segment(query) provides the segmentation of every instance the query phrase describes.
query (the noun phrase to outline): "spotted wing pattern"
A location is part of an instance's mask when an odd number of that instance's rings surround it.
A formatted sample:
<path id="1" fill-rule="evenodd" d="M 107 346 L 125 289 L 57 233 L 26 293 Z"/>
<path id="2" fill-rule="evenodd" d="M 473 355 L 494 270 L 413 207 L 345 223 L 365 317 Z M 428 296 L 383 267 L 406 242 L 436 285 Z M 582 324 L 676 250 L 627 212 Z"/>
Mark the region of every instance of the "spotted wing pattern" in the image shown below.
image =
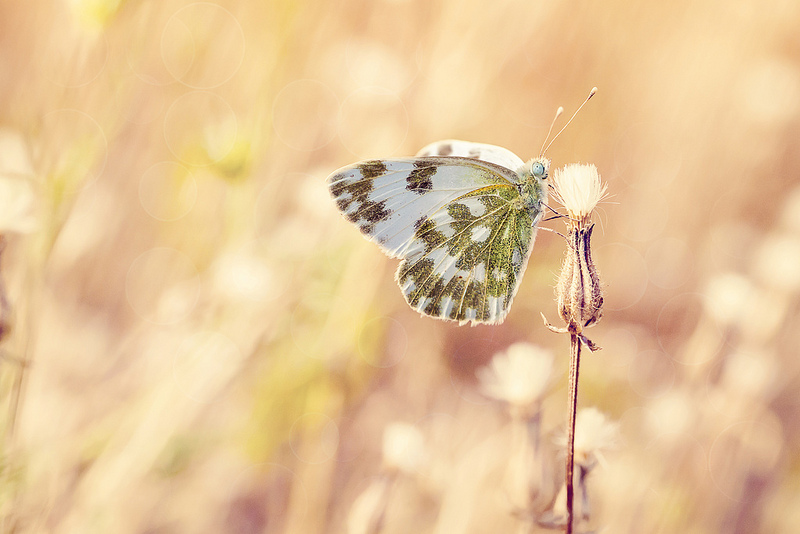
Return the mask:
<path id="1" fill-rule="evenodd" d="M 345 167 L 332 174 L 328 180 L 329 189 L 340 211 L 364 233 L 367 238 L 377 243 L 391 257 L 404 257 L 406 248 L 415 234 L 415 222 L 441 209 L 458 198 L 480 188 L 492 185 L 511 186 L 510 180 L 517 178 L 512 172 L 489 163 L 461 158 L 408 158 L 404 159 L 368 161 Z"/>
<path id="2" fill-rule="evenodd" d="M 422 313 L 444 319 L 477 323 L 500 323 L 507 315 L 528 258 L 534 235 L 533 221 L 527 211 L 515 206 L 518 195 L 514 187 L 506 185 L 491 185 L 460 197 L 441 209 L 417 221 L 414 235 L 395 276 L 409 305 Z"/>
<path id="3" fill-rule="evenodd" d="M 389 256 L 403 258 L 395 276 L 405 298 L 411 307 L 426 315 L 466 323 L 498 323 L 505 318 L 517 289 L 533 244 L 538 214 L 526 208 L 520 194 L 518 173 L 498 164 L 472 158 L 445 156 L 366 161 L 338 170 L 328 178 L 329 189 L 340 211 L 364 233 L 367 238 L 377 243 Z"/>

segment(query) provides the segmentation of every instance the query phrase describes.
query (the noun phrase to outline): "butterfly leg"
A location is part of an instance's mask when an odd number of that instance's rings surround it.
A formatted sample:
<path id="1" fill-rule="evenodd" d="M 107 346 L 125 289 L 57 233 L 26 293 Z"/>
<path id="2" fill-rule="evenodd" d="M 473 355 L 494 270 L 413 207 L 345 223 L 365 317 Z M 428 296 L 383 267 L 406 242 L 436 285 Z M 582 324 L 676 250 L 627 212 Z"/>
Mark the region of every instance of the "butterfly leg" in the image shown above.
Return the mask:
<path id="1" fill-rule="evenodd" d="M 554 215 L 550 217 L 543 219 L 543 221 L 547 221 L 555 219 L 567 217 L 567 215 L 565 215 L 559 212 L 547 204 L 543 202 L 542 201 L 542 205 L 547 209 L 551 211 Z"/>
<path id="2" fill-rule="evenodd" d="M 567 240 L 567 236 L 557 231 L 550 228 L 544 227 L 543 226 L 538 228 L 541 230 L 551 232 Z M 546 220 L 551 220 L 549 219 L 543 219 Z"/>

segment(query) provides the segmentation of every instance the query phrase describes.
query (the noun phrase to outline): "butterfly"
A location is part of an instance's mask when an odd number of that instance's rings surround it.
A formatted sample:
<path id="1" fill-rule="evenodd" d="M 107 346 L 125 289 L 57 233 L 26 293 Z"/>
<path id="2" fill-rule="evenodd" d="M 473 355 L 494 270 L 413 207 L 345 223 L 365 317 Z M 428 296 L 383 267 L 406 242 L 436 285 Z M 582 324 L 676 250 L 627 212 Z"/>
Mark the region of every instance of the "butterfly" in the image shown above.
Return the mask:
<path id="1" fill-rule="evenodd" d="M 527 264 L 547 199 L 547 180 L 550 161 L 542 155 L 525 163 L 512 152 L 499 146 L 455 140 L 446 140 L 427 145 L 412 158 L 362 161 L 337 170 L 326 179 L 330 192 L 340 212 L 389 256 L 402 259 L 395 277 L 408 304 L 422 314 L 463 324 L 498 324 L 506 318 Z"/>

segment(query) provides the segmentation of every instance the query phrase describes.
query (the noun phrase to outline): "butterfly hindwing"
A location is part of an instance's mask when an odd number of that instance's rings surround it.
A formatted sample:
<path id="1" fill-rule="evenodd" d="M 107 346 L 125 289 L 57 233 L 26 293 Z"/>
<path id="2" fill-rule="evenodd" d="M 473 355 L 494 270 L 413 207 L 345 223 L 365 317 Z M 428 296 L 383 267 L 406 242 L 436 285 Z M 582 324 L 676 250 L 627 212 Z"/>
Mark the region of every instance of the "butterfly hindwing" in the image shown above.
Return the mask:
<path id="1" fill-rule="evenodd" d="M 518 209 L 515 201 L 518 196 L 515 189 L 508 185 L 493 185 L 474 191 L 455 200 L 439 211 L 418 221 L 415 233 L 405 258 L 399 266 L 396 277 L 404 296 L 411 307 L 430 316 L 462 322 L 497 323 L 505 318 L 517 289 L 532 245 L 534 230 L 531 217 L 527 211 Z"/>
<path id="2" fill-rule="evenodd" d="M 417 157 L 430 156 L 446 156 L 471 158 L 493 163 L 512 170 L 516 170 L 523 166 L 524 162 L 515 154 L 509 150 L 499 146 L 481 143 L 476 143 L 452 139 L 432 143 L 424 147 L 417 153 Z"/>

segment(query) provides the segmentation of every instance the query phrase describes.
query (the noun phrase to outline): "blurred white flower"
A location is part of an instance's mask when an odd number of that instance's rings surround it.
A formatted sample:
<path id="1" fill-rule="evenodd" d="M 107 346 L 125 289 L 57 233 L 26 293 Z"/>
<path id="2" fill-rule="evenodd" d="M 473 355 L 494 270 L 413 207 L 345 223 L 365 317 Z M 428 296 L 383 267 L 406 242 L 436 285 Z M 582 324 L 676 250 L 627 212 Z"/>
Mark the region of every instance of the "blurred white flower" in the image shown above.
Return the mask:
<path id="1" fill-rule="evenodd" d="M 748 278 L 734 273 L 722 273 L 712 277 L 706 285 L 704 292 L 706 309 L 714 319 L 724 325 L 731 324 L 747 316 L 753 302 L 756 298 L 757 289 Z"/>
<path id="2" fill-rule="evenodd" d="M 619 437 L 619 423 L 610 421 L 599 409 L 593 407 L 581 409 L 576 416 L 574 450 L 575 464 L 588 469 L 593 465 L 595 459 L 602 460 L 602 451 L 614 448 Z M 567 444 L 566 435 L 561 435 L 556 442 L 560 446 L 566 448 Z"/>
<path id="3" fill-rule="evenodd" d="M 37 226 L 37 220 L 34 213 L 36 197 L 32 184 L 34 173 L 29 151 L 23 136 L 15 130 L 0 127 L 0 234 L 11 233 L 29 233 L 35 230 Z"/>
<path id="4" fill-rule="evenodd" d="M 585 465 L 601 452 L 615 447 L 619 436 L 619 424 L 611 421 L 595 407 L 581 409 L 577 414 L 575 434 L 575 458 L 576 464 Z"/>
<path id="5" fill-rule="evenodd" d="M 0 127 L 0 173 L 7 175 L 26 176 L 32 177 L 34 174 L 34 170 L 28 145 L 24 136 L 19 132 L 13 129 Z"/>
<path id="6" fill-rule="evenodd" d="M 776 357 L 765 349 L 761 349 L 756 352 L 750 353 L 742 351 L 733 351 L 727 357 L 719 383 L 726 388 L 730 396 L 734 396 L 739 399 L 745 399 L 749 402 L 758 399 L 769 397 L 770 393 L 775 391 L 774 384 L 779 373 L 776 363 Z"/>
<path id="7" fill-rule="evenodd" d="M 384 431 L 383 438 L 383 456 L 384 466 L 390 470 L 396 470 L 406 474 L 411 474 L 418 471 L 425 462 L 426 456 L 424 437 L 418 428 L 410 424 L 394 422 L 388 425 Z"/>
<path id="8" fill-rule="evenodd" d="M 676 389 L 654 399 L 649 402 L 645 418 L 645 426 L 651 435 L 660 441 L 673 442 L 685 437 L 686 433 L 691 432 L 692 426 L 695 422 L 697 412 L 694 400 L 683 389 Z"/>
<path id="9" fill-rule="evenodd" d="M 274 273 L 265 263 L 264 259 L 247 250 L 223 254 L 216 262 L 214 268 L 214 287 L 222 294 L 237 300 L 264 302 L 273 300 L 280 294 L 276 289 L 276 282 Z"/>
<path id="10" fill-rule="evenodd" d="M 527 343 L 515 343 L 508 347 L 506 351 L 496 354 L 489 365 L 478 370 L 477 374 L 480 384 L 480 389 L 486 396 L 509 403 L 510 405 L 523 408 L 532 405 L 544 395 L 552 371 L 553 355 L 548 351 Z"/>
<path id="11" fill-rule="evenodd" d="M 555 197 L 568 211 L 571 218 L 579 220 L 584 220 L 588 218 L 598 203 L 605 196 L 607 189 L 607 185 L 603 185 L 596 167 L 591 164 L 570 164 L 561 169 L 557 169 L 553 175 L 553 185 L 555 189 Z"/>
<path id="12" fill-rule="evenodd" d="M 800 246 L 800 238 L 790 234 L 769 235 L 763 240 L 755 255 L 754 270 L 759 279 L 763 281 L 765 285 L 778 290 L 788 292 L 797 292 L 800 288 Z"/>
<path id="13" fill-rule="evenodd" d="M 26 179 L 12 178 L 0 175 L 0 234 L 13 233 L 31 233 L 37 228 L 37 220 L 34 213 L 35 195 L 32 187 Z"/>

